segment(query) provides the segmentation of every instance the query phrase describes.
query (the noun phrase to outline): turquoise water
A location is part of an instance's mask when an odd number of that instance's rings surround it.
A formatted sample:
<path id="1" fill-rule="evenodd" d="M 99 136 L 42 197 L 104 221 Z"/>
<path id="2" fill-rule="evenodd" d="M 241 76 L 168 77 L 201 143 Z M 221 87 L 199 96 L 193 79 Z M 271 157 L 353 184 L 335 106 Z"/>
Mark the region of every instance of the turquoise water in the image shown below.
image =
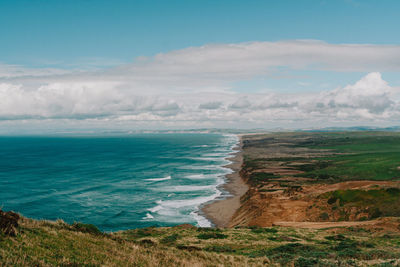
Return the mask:
<path id="1" fill-rule="evenodd" d="M 226 160 L 238 141 L 235 135 L 205 134 L 138 134 L 124 137 L 0 137 L 0 206 L 5 210 L 14 210 L 28 217 L 40 219 L 62 219 L 70 223 L 76 221 L 95 224 L 104 231 L 112 231 L 149 226 L 169 226 L 184 223 L 190 223 L 202 226 L 210 226 L 210 222 L 205 219 L 199 211 L 199 206 L 218 197 L 228 194 L 217 187 L 224 182 L 225 175 L 232 170 L 222 167 L 230 162 Z"/>

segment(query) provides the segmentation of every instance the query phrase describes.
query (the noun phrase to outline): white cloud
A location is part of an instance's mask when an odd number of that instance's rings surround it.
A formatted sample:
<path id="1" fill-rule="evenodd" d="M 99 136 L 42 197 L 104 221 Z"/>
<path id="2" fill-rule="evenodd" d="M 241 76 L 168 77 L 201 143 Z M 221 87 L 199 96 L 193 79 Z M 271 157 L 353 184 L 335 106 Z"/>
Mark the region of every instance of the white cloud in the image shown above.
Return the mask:
<path id="1" fill-rule="evenodd" d="M 229 106 L 230 109 L 245 109 L 251 107 L 251 102 L 246 98 L 248 97 L 241 97 L 232 104 L 230 105 Z"/>
<path id="2" fill-rule="evenodd" d="M 382 78 L 380 73 L 370 73 L 359 81 L 353 85 L 349 85 L 345 87 L 334 90 L 325 95 L 324 94 L 325 101 L 325 105 L 332 107 L 332 108 L 337 107 L 356 109 L 363 109 L 369 113 L 374 114 L 380 114 L 395 104 L 394 100 L 391 99 L 396 91 L 387 84 Z"/>
<path id="3" fill-rule="evenodd" d="M 51 120 L 94 120 L 101 121 L 110 126 L 121 121 L 142 122 L 158 122 L 166 125 L 225 126 L 239 127 L 250 123 L 259 128 L 269 122 L 300 122 L 306 125 L 311 125 L 316 121 L 336 121 L 359 122 L 394 121 L 398 118 L 400 110 L 399 89 L 391 86 L 381 78 L 381 74 L 373 70 L 400 72 L 400 46 L 370 45 L 340 45 L 314 41 L 286 41 L 284 42 L 257 42 L 237 44 L 217 44 L 174 51 L 105 70 L 89 71 L 71 71 L 52 69 L 28 69 L 18 66 L 0 65 L 0 118 L 3 122 L 8 120 L 25 121 L 30 119 Z M 281 94 L 277 92 L 265 94 L 235 94 L 231 89 L 233 83 L 265 75 L 281 75 L 280 68 L 295 70 L 360 71 L 370 73 L 357 82 L 347 86 L 316 93 Z"/>
<path id="4" fill-rule="evenodd" d="M 71 73 L 71 71 L 53 68 L 25 68 L 21 66 L 17 65 L 13 65 L 3 64 L 0 63 L 0 78 L 2 79 L 6 79 L 22 77 L 42 77 L 46 76 L 63 75 L 69 73 Z"/>
<path id="5" fill-rule="evenodd" d="M 283 41 L 281 42 L 258 42 L 235 44 L 216 44 L 189 48 L 158 55 L 145 61 L 121 67 L 118 71 L 126 71 L 142 78 L 154 80 L 154 78 L 167 81 L 173 81 L 190 79 L 198 82 L 205 81 L 226 81 L 239 80 L 267 73 L 274 73 L 277 68 L 285 67 L 293 69 L 306 69 L 340 71 L 358 71 L 362 72 L 381 71 L 400 71 L 400 46 L 378 45 L 330 44 L 318 41 Z"/>
<path id="6" fill-rule="evenodd" d="M 203 103 L 199 105 L 199 109 L 205 109 L 212 110 L 217 109 L 221 107 L 223 103 L 220 101 L 211 101 L 213 102 L 209 102 Z"/>
<path id="7" fill-rule="evenodd" d="M 319 120 L 346 121 L 395 120 L 400 113 L 399 89 L 391 87 L 384 81 L 379 73 L 370 73 L 354 84 L 324 92 L 309 94 L 237 94 L 227 93 L 211 94 L 198 94 L 156 95 L 152 96 L 132 94 L 129 90 L 118 89 L 119 83 L 55 83 L 43 86 L 33 91 L 24 91 L 20 85 L 6 84 L 0 84 L 0 116 L 1 120 L 44 119 L 91 119 L 95 118 L 119 121 L 186 121 L 201 122 L 208 121 L 216 125 L 218 121 L 233 122 L 239 127 L 242 122 L 253 122 L 255 126 L 262 126 L 264 122 L 283 121 L 302 121 L 308 125 L 314 121 Z M 221 101 L 208 101 L 214 97 Z"/>

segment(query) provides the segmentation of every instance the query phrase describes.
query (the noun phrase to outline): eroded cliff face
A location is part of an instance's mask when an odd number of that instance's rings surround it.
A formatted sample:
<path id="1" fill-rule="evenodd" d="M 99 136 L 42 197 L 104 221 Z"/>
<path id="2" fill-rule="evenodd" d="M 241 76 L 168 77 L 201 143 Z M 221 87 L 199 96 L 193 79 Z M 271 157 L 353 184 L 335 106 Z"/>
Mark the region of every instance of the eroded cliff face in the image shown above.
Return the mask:
<path id="1" fill-rule="evenodd" d="M 306 176 L 306 171 L 312 167 L 323 169 L 331 163 L 326 158 L 339 153 L 333 150 L 313 149 L 297 145 L 306 142 L 315 137 L 298 135 L 292 136 L 263 136 L 243 136 L 243 152 L 244 160 L 240 174 L 243 180 L 249 185 L 249 189 L 241 198 L 241 205 L 232 218 L 229 226 L 257 226 L 266 227 L 281 224 L 287 222 L 328 222 L 351 221 L 363 221 L 375 219 L 384 214 L 388 216 L 399 216 L 400 208 L 389 208 L 387 204 L 391 201 L 400 202 L 400 181 L 351 181 L 339 182 L 332 179 L 324 180 Z M 356 196 L 349 200 L 349 196 Z"/>
<path id="2" fill-rule="evenodd" d="M 382 192 L 400 187 L 399 182 L 356 181 L 358 182 L 345 182 L 328 185 L 315 185 L 298 187 L 294 189 L 278 189 L 272 192 L 267 192 L 253 188 L 249 189 L 247 193 L 242 197 L 241 201 L 242 205 L 236 212 L 231 220 L 230 227 L 241 226 L 256 226 L 267 227 L 280 224 L 283 222 L 320 222 L 361 221 L 370 220 L 379 217 L 379 212 L 374 205 L 361 205 L 357 203 L 341 204 L 339 198 L 333 202 L 331 195 L 339 190 L 348 191 L 366 191 L 377 190 L 377 185 Z"/>

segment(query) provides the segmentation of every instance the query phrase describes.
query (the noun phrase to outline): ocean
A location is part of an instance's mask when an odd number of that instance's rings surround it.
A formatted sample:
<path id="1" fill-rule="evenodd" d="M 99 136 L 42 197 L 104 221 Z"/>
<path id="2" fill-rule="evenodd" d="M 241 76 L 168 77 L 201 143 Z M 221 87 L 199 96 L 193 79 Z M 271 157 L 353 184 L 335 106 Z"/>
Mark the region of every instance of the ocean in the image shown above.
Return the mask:
<path id="1" fill-rule="evenodd" d="M 225 181 L 225 175 L 233 171 L 223 166 L 230 163 L 228 159 L 239 141 L 236 135 L 187 133 L 171 134 L 149 134 L 107 137 L 96 136 L 82 137 L 0 137 L 0 207 L 4 210 L 13 210 L 31 218 L 52 220 L 61 219 L 69 223 L 80 222 L 93 224 L 105 231 L 114 231 L 151 226 L 171 226 L 184 223 L 205 227 L 211 226 L 211 222 L 204 217 L 200 210 L 201 205 L 217 198 L 222 198 L 229 194 L 220 188 Z"/>

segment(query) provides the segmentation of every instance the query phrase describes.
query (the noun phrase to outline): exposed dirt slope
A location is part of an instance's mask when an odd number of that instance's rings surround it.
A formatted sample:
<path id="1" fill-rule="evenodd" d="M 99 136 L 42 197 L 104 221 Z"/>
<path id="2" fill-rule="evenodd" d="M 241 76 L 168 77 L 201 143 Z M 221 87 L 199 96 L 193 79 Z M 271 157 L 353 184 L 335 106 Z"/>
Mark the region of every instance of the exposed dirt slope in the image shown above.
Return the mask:
<path id="1" fill-rule="evenodd" d="M 240 174 L 250 187 L 248 191 L 241 199 L 242 204 L 233 217 L 229 226 L 257 226 L 266 227 L 276 225 L 284 225 L 296 227 L 326 227 L 323 225 L 336 226 L 350 225 L 382 224 L 382 221 L 376 221 L 375 206 L 349 204 L 345 205 L 338 200 L 334 202 L 329 199 L 330 193 L 340 190 L 360 190 L 364 191 L 373 190 L 387 190 L 400 187 L 400 181 L 370 181 L 366 180 L 356 181 L 335 182 L 331 179 L 327 181 L 319 181 L 306 177 L 298 177 L 303 173 L 301 166 L 306 166 L 320 164 L 315 158 L 341 154 L 333 150 L 315 149 L 297 146 L 300 143 L 305 143 L 309 141 L 309 135 L 299 134 L 293 137 L 289 135 L 277 136 L 243 136 L 243 144 L 244 164 Z"/>

